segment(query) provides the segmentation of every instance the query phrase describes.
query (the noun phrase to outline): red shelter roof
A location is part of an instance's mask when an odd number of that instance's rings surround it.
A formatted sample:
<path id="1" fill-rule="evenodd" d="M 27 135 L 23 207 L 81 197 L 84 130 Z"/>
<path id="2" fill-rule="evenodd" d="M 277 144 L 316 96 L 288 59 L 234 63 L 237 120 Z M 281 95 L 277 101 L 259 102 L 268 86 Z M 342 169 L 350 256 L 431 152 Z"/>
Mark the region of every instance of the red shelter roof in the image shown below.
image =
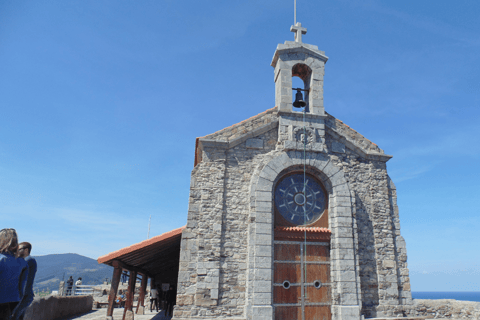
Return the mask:
<path id="1" fill-rule="evenodd" d="M 169 274 L 171 270 L 176 269 L 178 273 L 178 269 L 180 250 L 181 235 L 185 226 L 184 226 L 143 241 L 107 254 L 98 258 L 97 262 L 113 266 L 112 265 L 115 260 L 121 261 L 126 266 L 144 270 L 150 276 L 162 275 L 162 277 L 175 276 Z"/>

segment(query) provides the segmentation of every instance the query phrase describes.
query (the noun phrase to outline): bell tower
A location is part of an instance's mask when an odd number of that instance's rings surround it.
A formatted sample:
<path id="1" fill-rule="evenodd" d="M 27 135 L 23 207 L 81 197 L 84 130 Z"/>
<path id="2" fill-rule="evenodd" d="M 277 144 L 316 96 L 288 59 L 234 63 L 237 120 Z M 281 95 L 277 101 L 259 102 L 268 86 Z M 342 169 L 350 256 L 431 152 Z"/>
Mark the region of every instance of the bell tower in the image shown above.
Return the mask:
<path id="1" fill-rule="evenodd" d="M 323 89 L 324 67 L 328 59 L 324 52 L 319 50 L 317 46 L 308 44 L 302 42 L 302 35 L 307 34 L 307 29 L 303 27 L 299 21 L 296 24 L 291 26 L 290 31 L 295 32 L 295 41 L 286 41 L 282 44 L 278 45 L 271 63 L 274 68 L 275 94 L 275 105 L 278 106 L 280 112 L 292 112 L 292 77 L 296 76 L 303 80 L 304 84 L 304 92 L 308 113 L 323 116 L 325 115 L 323 101 Z"/>
<path id="2" fill-rule="evenodd" d="M 278 44 L 271 64 L 274 68 L 275 94 L 275 104 L 278 108 L 279 120 L 278 148 L 286 150 L 325 152 L 325 120 L 327 116 L 324 109 L 323 96 L 323 88 L 324 68 L 328 58 L 323 51 L 318 50 L 318 46 L 302 43 L 302 36 L 308 31 L 298 22 L 290 27 L 290 31 L 295 33 L 295 41 L 286 41 L 282 44 Z M 292 79 L 295 75 L 303 81 L 304 88 L 292 88 Z M 292 103 L 293 91 L 297 91 L 295 102 Z M 298 104 L 301 92 L 305 98 Z M 305 104 L 305 110 L 295 108 Z"/>

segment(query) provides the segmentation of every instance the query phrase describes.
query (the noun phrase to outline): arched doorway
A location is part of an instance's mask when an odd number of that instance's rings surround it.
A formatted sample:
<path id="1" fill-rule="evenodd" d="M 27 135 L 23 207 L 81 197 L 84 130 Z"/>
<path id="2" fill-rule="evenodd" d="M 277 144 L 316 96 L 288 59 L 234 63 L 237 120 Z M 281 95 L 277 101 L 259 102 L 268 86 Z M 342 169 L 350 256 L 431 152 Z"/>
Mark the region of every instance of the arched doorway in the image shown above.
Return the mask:
<path id="1" fill-rule="evenodd" d="M 275 219 L 274 238 L 274 267 L 273 298 L 276 320 L 331 320 L 330 243 L 330 232 L 328 228 L 328 198 L 326 190 L 320 180 L 310 173 L 296 171 L 283 175 L 276 183 L 274 189 L 274 215 Z"/>

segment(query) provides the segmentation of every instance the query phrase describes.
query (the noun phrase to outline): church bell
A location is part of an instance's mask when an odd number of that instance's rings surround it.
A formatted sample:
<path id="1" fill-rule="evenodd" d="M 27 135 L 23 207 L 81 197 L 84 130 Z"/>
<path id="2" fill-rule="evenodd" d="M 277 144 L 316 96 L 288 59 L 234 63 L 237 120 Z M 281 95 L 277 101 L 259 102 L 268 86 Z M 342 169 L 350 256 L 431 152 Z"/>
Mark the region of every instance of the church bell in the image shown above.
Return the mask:
<path id="1" fill-rule="evenodd" d="M 303 99 L 303 95 L 299 88 L 298 90 L 297 88 L 296 98 L 295 96 L 295 101 L 293 102 L 293 106 L 296 108 L 301 108 L 306 106 L 306 102 Z"/>

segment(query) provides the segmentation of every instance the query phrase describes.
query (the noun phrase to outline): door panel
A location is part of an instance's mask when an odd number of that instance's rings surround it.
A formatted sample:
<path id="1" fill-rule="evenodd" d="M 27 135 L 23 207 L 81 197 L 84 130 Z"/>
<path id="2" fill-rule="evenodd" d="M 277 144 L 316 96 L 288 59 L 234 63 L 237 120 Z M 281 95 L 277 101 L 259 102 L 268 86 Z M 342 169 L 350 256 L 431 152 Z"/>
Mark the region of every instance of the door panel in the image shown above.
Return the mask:
<path id="1" fill-rule="evenodd" d="M 307 286 L 306 289 L 306 302 L 309 303 L 311 302 L 316 303 L 329 303 L 330 299 L 330 286 L 324 286 L 318 289 L 312 286 Z"/>
<path id="2" fill-rule="evenodd" d="M 299 245 L 291 245 L 279 244 L 275 244 L 274 256 L 274 260 L 298 261 L 302 260 L 301 259 L 301 249 Z"/>
<path id="3" fill-rule="evenodd" d="M 329 255 L 329 247 L 328 243 L 320 242 L 307 242 L 283 241 L 275 241 L 274 254 L 274 307 L 276 320 L 331 320 L 331 314 L 330 307 L 331 299 L 331 293 Z M 284 281 L 288 281 L 291 286 L 287 289 L 282 285 Z M 318 288 L 313 285 L 316 280 L 320 281 Z M 307 253 L 302 257 L 303 250 Z M 305 290 L 305 297 L 302 296 Z"/>
<path id="4" fill-rule="evenodd" d="M 275 307 L 275 319 L 278 320 L 300 320 L 302 319 L 301 308 L 295 307 L 286 307 L 282 306 L 280 307 Z"/>
<path id="5" fill-rule="evenodd" d="M 301 283 L 301 263 L 274 263 L 274 283 L 282 284 L 286 279 L 291 283 Z"/>
<path id="6" fill-rule="evenodd" d="M 331 319 L 331 315 L 330 308 L 329 306 L 306 306 L 305 309 L 305 320 L 327 320 Z"/>
<path id="7" fill-rule="evenodd" d="M 282 286 L 274 286 L 274 303 L 279 304 L 284 304 L 286 303 L 291 304 L 295 304 L 299 302 L 301 298 L 301 286 L 292 286 L 288 289 L 286 289 Z"/>
<path id="8" fill-rule="evenodd" d="M 323 265 L 317 264 L 307 264 L 306 281 L 306 283 L 312 284 L 315 280 L 319 280 L 323 283 L 327 283 L 330 275 L 330 270 L 329 265 L 321 264 Z"/>
<path id="9" fill-rule="evenodd" d="M 306 261 L 320 261 L 325 262 L 330 260 L 328 247 L 324 246 L 307 245 L 306 256 Z"/>

